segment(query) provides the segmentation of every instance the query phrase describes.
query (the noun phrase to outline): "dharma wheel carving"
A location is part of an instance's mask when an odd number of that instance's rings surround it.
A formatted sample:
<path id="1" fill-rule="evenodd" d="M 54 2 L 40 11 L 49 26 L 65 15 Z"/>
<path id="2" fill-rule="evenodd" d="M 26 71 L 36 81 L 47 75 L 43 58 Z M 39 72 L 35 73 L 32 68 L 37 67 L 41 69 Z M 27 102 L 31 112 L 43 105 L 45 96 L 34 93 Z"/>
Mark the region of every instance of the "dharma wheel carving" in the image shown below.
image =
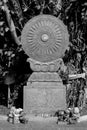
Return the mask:
<path id="1" fill-rule="evenodd" d="M 64 25 L 62 21 L 55 17 L 50 15 L 38 15 L 40 16 L 36 16 L 27 22 L 22 32 L 21 40 L 23 48 L 28 56 L 32 59 L 34 60 L 45 64 L 46 63 L 54 62 L 55 61 L 62 57 L 69 43 L 69 39 L 67 29 L 65 25 Z"/>

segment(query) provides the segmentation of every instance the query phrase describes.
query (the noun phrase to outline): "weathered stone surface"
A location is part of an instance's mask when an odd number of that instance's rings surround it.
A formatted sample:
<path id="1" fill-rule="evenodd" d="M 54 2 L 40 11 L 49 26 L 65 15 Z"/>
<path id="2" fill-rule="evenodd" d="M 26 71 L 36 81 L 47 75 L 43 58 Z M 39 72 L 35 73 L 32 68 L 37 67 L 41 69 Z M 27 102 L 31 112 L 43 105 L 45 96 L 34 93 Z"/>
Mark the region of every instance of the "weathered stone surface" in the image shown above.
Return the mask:
<path id="1" fill-rule="evenodd" d="M 50 62 L 44 63 L 37 61 L 34 60 L 30 58 L 27 60 L 30 64 L 30 66 L 33 71 L 39 72 L 43 71 L 41 72 L 54 72 L 58 71 L 58 69 L 62 66 L 64 66 L 63 60 L 60 58 L 54 61 Z"/>
<path id="2" fill-rule="evenodd" d="M 53 73 L 49 72 L 33 72 L 31 76 L 29 77 L 27 85 L 28 85 L 29 82 L 42 82 L 40 81 L 47 82 L 45 81 L 52 82 L 52 81 L 55 82 L 53 81 L 58 82 L 62 82 L 62 80 L 59 76 L 58 73 L 54 72 Z"/>
<path id="3" fill-rule="evenodd" d="M 55 75 L 54 77 L 54 81 L 53 82 L 53 78 L 52 76 L 52 81 L 48 80 L 50 81 L 43 80 L 45 81 L 40 81 L 39 79 L 39 82 L 37 77 L 36 81 L 28 81 L 27 86 L 24 86 L 24 111 L 28 114 L 35 114 L 44 113 L 48 113 L 62 109 L 66 109 L 66 87 L 63 85 L 61 80 L 57 80 L 59 79 L 56 77 L 56 74 L 52 74 Z M 42 73 L 42 75 L 43 75 L 46 76 L 46 74 Z M 46 78 L 43 78 L 43 76 L 42 77 L 42 79 L 44 79 Z M 33 79 L 32 77 L 31 79 Z M 36 73 L 35 74 L 36 76 Z M 38 73 L 37 74 L 38 76 Z"/>
<path id="4" fill-rule="evenodd" d="M 43 62 L 44 63 L 54 61 L 59 58 L 61 58 L 65 51 L 67 46 L 69 45 L 69 38 L 67 28 L 60 19 L 57 18 L 51 15 L 41 15 L 37 16 L 28 21 L 24 28 L 22 32 L 21 41 L 23 48 L 29 57 L 37 61 Z"/>
<path id="5" fill-rule="evenodd" d="M 32 75 L 30 77 L 28 81 L 27 86 L 24 86 L 24 111 L 29 114 L 49 113 L 51 111 L 56 111 L 60 109 L 65 109 L 66 107 L 66 88 L 63 84 L 62 81 L 59 76 L 56 72 L 62 67 L 65 70 L 63 62 L 61 58 L 63 55 L 66 49 L 69 44 L 69 39 L 66 26 L 64 25 L 62 21 L 55 17 L 50 15 L 40 15 L 38 16 L 37 16 L 28 21 L 28 22 L 24 27 L 23 32 L 22 30 L 21 42 L 24 50 L 29 57 L 28 61 L 29 61 L 31 69 L 34 71 Z"/>

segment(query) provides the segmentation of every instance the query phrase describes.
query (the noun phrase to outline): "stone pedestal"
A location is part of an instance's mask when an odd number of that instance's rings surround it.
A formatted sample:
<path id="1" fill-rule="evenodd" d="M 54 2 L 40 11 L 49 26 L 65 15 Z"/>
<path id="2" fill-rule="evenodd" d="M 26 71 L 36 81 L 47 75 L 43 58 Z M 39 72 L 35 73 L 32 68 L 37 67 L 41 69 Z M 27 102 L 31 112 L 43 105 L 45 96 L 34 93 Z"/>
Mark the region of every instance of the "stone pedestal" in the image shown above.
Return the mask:
<path id="1" fill-rule="evenodd" d="M 25 85 L 24 88 L 24 111 L 28 114 L 34 114 L 34 115 L 47 113 L 56 112 L 57 110 L 61 110 L 62 108 L 62 110 L 66 109 L 66 87 L 63 85 L 61 80 L 57 73 L 52 73 L 48 72 L 48 73 L 41 72 L 37 73 L 39 72 L 34 72 L 29 79 L 29 80 L 26 87 Z"/>
<path id="2" fill-rule="evenodd" d="M 24 86 L 24 111 L 29 114 L 39 114 L 48 113 L 62 109 L 64 110 L 66 107 L 66 88 L 63 84 L 61 79 L 56 72 L 58 72 L 61 67 L 64 67 L 63 64 L 61 57 L 63 57 L 65 51 L 69 44 L 69 36 L 67 31 L 67 27 L 65 26 L 61 20 L 51 15 L 38 15 L 27 22 L 24 27 L 22 32 L 21 41 L 23 48 L 29 57 L 28 61 L 29 61 L 31 69 L 33 70 L 33 72 L 29 78 L 27 85 L 28 86 Z"/>

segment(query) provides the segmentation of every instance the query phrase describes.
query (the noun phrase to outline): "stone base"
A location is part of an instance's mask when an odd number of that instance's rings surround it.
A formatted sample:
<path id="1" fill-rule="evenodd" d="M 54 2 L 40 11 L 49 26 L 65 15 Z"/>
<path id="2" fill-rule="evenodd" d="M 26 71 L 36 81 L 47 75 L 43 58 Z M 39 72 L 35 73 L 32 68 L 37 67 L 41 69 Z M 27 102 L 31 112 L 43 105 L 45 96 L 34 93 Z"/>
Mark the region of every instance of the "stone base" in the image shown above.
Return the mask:
<path id="1" fill-rule="evenodd" d="M 33 114 L 37 115 L 38 114 L 42 114 L 46 113 L 48 114 L 54 112 L 58 111 L 56 110 L 61 110 L 62 108 L 62 110 L 66 109 L 66 87 L 61 83 L 63 82 L 59 80 L 55 81 L 57 80 L 54 81 L 51 79 L 53 81 L 28 81 L 27 86 L 24 86 L 24 111 L 29 114 Z M 47 75 L 46 73 L 44 74 L 44 73 L 40 75 Z M 51 78 L 51 75 L 53 75 L 53 74 L 49 74 Z M 54 76 L 55 78 L 55 73 Z M 38 76 L 38 73 L 37 74 Z"/>

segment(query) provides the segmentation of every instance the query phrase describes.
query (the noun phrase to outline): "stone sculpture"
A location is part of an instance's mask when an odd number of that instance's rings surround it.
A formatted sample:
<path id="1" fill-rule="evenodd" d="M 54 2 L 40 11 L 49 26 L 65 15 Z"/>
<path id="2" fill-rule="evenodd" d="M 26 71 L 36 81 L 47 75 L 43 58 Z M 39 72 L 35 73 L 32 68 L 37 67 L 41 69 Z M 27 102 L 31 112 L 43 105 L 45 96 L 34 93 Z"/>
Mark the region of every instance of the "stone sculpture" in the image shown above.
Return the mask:
<path id="1" fill-rule="evenodd" d="M 49 113 L 55 111 L 59 109 L 65 109 L 66 107 L 66 88 L 63 84 L 61 79 L 57 72 L 58 72 L 59 68 L 63 65 L 62 56 L 63 56 L 67 46 L 68 46 L 69 42 L 68 32 L 66 27 L 63 23 L 62 21 L 55 17 L 50 15 L 38 15 L 33 18 L 26 23 L 22 32 L 21 41 L 23 48 L 29 57 L 28 61 L 30 62 L 30 66 L 33 71 L 33 72 L 29 78 L 27 85 L 28 86 L 24 86 L 24 110 L 29 114 L 34 114 Z"/>

